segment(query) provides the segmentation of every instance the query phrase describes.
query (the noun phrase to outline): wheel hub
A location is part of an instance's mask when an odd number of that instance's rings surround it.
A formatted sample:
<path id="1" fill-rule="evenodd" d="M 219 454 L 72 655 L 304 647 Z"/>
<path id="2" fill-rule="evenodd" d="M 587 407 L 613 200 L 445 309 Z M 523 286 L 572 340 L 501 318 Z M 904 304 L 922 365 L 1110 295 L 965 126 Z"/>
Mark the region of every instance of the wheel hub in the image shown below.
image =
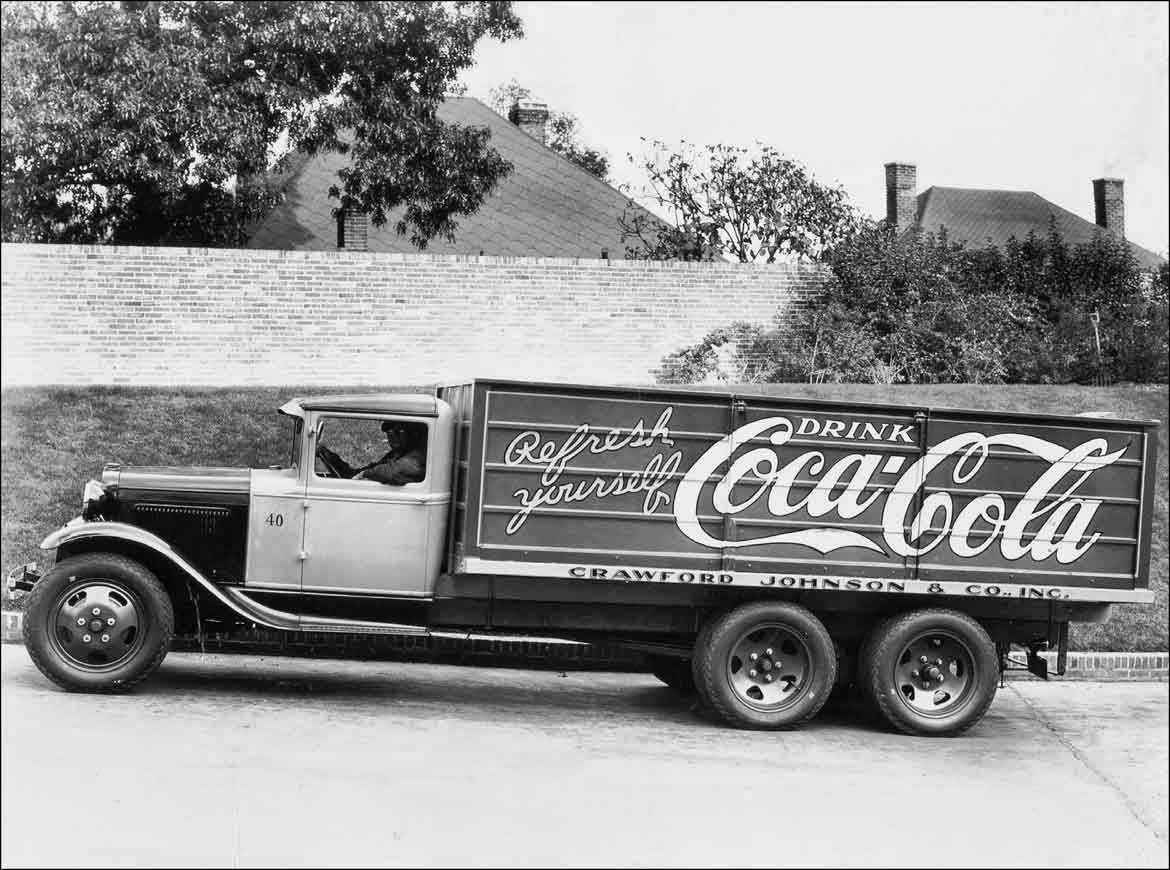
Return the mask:
<path id="1" fill-rule="evenodd" d="M 751 665 L 748 672 L 749 679 L 757 683 L 772 683 L 778 675 L 776 671 L 783 667 L 783 662 L 774 658 L 774 651 L 770 647 L 763 650 L 755 650 L 748 655 Z"/>
<path id="2" fill-rule="evenodd" d="M 922 683 L 924 688 L 941 685 L 945 682 L 950 665 L 939 658 L 932 661 L 925 656 L 920 656 L 921 667 L 916 670 L 917 677 Z"/>
<path id="3" fill-rule="evenodd" d="M 74 665 L 90 671 L 111 668 L 134 653 L 140 642 L 140 614 L 136 599 L 127 589 L 112 581 L 93 579 L 69 588 L 59 597 L 52 613 L 53 628 L 52 635 L 55 646 Z"/>
<path id="4" fill-rule="evenodd" d="M 972 682 L 973 657 L 966 646 L 956 638 L 939 633 L 918 636 L 904 649 L 895 673 L 902 701 L 917 712 L 932 716 L 947 715 L 950 711 L 966 702 Z"/>
<path id="5" fill-rule="evenodd" d="M 733 648 L 728 666 L 728 676 L 730 684 L 742 701 L 757 709 L 773 709 L 785 706 L 801 693 L 810 670 L 809 654 L 800 638 L 784 627 L 767 627 L 752 632 L 740 638 Z"/>

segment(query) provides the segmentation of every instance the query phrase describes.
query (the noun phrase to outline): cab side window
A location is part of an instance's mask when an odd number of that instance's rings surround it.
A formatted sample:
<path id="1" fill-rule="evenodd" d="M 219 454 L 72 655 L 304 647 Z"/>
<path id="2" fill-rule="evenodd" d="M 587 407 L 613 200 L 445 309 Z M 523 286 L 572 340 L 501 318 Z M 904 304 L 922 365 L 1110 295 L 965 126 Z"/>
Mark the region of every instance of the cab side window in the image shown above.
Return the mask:
<path id="1" fill-rule="evenodd" d="M 315 476 L 371 481 L 388 485 L 401 485 L 425 480 L 428 428 L 425 423 L 405 420 L 339 417 L 326 417 L 321 421 L 314 464 Z"/>

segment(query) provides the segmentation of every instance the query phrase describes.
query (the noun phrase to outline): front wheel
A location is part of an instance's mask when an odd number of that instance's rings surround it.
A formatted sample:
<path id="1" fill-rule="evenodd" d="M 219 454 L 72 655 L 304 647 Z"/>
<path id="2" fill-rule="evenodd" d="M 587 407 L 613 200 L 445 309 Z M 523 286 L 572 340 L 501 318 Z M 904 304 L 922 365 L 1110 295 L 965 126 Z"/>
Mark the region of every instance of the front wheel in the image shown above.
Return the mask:
<path id="1" fill-rule="evenodd" d="M 833 642 L 821 621 L 803 606 L 785 602 L 751 602 L 739 606 L 715 618 L 700 634 L 695 650 L 694 673 L 700 697 L 730 724 L 748 729 L 774 729 L 796 725 L 813 718 L 825 703 L 836 678 L 837 660 Z"/>
<path id="2" fill-rule="evenodd" d="M 138 562 L 115 554 L 89 553 L 63 560 L 51 568 L 35 585 L 27 600 L 23 629 L 25 646 L 38 669 L 53 682 L 70 691 L 105 692 L 126 691 L 148 677 L 162 664 L 173 636 L 173 608 L 167 592 L 155 576 Z"/>
<path id="3" fill-rule="evenodd" d="M 913 611 L 880 622 L 869 635 L 861 655 L 860 672 L 863 689 L 887 723 L 906 733 L 929 736 L 956 736 L 981 720 L 995 698 L 1000 674 L 995 644 L 977 621 L 958 611 L 932 608 Z"/>

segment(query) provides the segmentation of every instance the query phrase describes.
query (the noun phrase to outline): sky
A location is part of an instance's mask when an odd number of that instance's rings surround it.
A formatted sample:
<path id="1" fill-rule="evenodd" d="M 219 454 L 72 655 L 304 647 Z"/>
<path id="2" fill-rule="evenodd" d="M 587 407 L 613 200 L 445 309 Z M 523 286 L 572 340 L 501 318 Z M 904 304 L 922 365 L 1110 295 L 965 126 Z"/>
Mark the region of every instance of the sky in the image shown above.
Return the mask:
<path id="1" fill-rule="evenodd" d="M 933 185 L 1030 191 L 1093 221 L 1092 178 L 1119 177 L 1125 180 L 1126 236 L 1163 256 L 1170 245 L 1170 80 L 1168 3 L 977 3 L 515 3 L 526 37 L 504 43 L 486 40 L 477 47 L 476 64 L 461 77 L 470 95 L 485 99 L 492 88 L 515 78 L 552 109 L 578 115 L 583 141 L 610 154 L 612 180 L 642 189 L 646 180 L 626 158 L 646 152 L 640 138 L 738 145 L 769 144 L 807 166 L 820 180 L 845 186 L 855 205 L 876 218 L 885 216 L 884 163 L 897 161 L 917 164 L 919 192 Z"/>

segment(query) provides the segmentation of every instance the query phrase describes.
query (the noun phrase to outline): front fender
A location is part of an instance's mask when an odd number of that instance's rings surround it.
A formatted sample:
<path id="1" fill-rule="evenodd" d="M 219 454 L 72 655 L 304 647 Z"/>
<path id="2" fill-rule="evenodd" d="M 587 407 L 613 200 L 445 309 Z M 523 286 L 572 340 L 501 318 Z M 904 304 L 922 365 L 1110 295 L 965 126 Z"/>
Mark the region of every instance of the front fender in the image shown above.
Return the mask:
<path id="1" fill-rule="evenodd" d="M 270 619 L 244 608 L 192 565 L 162 538 L 142 528 L 125 523 L 105 521 L 90 522 L 77 517 L 46 537 L 40 544 L 41 549 L 54 549 L 77 541 L 93 539 L 115 539 L 130 542 L 152 550 L 164 558 L 224 605 L 249 620 L 260 623 L 272 628 L 288 628 L 286 624 Z"/>
<path id="2" fill-rule="evenodd" d="M 140 527 L 120 522 L 101 521 L 91 522 L 78 517 L 67 523 L 59 529 L 49 534 L 39 545 L 41 549 L 53 549 L 83 538 L 96 537 L 116 538 L 140 544 L 154 550 L 167 557 L 190 573 L 194 577 L 202 577 L 201 573 L 189 564 L 162 538 Z"/>
<path id="3" fill-rule="evenodd" d="M 64 542 L 75 539 L 79 535 L 75 534 L 79 528 L 96 525 L 109 526 L 125 524 L 105 523 L 91 523 L 78 516 L 67 522 L 60 528 L 46 536 L 38 546 L 42 549 L 54 549 Z"/>

